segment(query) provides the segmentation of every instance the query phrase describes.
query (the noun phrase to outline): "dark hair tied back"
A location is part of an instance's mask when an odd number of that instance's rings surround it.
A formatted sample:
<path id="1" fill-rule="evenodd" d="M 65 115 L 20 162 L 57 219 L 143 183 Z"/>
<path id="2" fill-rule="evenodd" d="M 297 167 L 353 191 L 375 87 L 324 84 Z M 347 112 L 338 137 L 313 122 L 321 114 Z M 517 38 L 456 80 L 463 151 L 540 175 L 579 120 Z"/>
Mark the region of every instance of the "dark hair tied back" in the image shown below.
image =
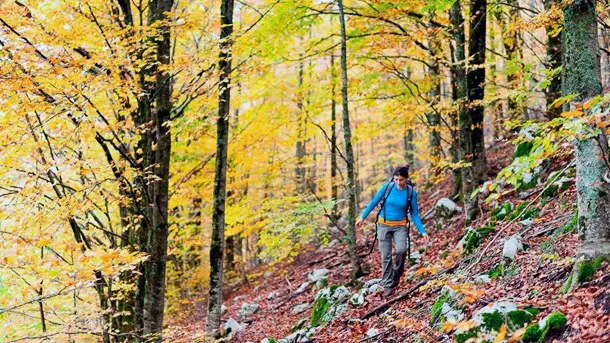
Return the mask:
<path id="1" fill-rule="evenodd" d="M 401 176 L 407 178 L 409 178 L 409 166 L 405 165 L 406 166 L 400 166 L 395 169 L 393 173 L 393 176 Z"/>

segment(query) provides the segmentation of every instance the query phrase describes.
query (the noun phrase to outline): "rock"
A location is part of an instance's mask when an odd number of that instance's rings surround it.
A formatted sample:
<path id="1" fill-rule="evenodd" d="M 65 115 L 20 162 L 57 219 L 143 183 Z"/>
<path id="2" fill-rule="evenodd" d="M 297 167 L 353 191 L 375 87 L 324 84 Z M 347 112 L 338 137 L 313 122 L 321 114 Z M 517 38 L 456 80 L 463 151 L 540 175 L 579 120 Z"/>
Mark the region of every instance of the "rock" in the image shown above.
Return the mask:
<path id="1" fill-rule="evenodd" d="M 243 303 L 239 311 L 238 312 L 238 316 L 243 319 L 246 319 L 248 316 L 253 314 L 258 311 L 260 307 L 258 304 L 252 303 Z"/>
<path id="2" fill-rule="evenodd" d="M 307 321 L 307 319 L 306 318 L 302 318 L 292 327 L 291 332 L 294 332 L 303 328 L 303 327 Z"/>
<path id="3" fill-rule="evenodd" d="M 317 291 L 318 290 L 319 290 L 327 286 L 328 286 L 328 280 L 327 278 L 323 278 L 316 281 L 315 287 Z"/>
<path id="4" fill-rule="evenodd" d="M 533 219 L 530 218 L 520 221 L 520 225 L 521 224 L 525 226 L 530 226 L 534 223 Z"/>
<path id="5" fill-rule="evenodd" d="M 227 308 L 224 304 L 222 305 L 221 306 L 221 315 L 225 314 L 227 310 Z"/>
<path id="6" fill-rule="evenodd" d="M 370 338 L 378 335 L 380 332 L 379 330 L 374 328 L 370 328 L 366 333 L 367 337 Z"/>
<path id="7" fill-rule="evenodd" d="M 447 198 L 442 198 L 437 201 L 437 202 L 435 206 L 435 213 L 440 216 L 446 218 L 448 218 L 455 214 L 459 213 L 462 209 L 455 204 L 451 199 Z"/>
<path id="8" fill-rule="evenodd" d="M 303 329 L 301 329 L 289 335 L 284 338 L 285 341 L 292 343 L 300 342 L 300 338 L 304 336 L 305 334 L 305 330 Z"/>
<path id="9" fill-rule="evenodd" d="M 336 316 L 346 311 L 348 307 L 345 301 L 351 297 L 350 291 L 344 286 L 336 286 L 336 285 L 321 290 L 316 294 L 314 302 L 312 306 L 311 326 L 316 326 L 322 323 L 329 322 Z"/>
<path id="10" fill-rule="evenodd" d="M 246 325 L 242 325 L 232 318 L 229 318 L 225 324 L 223 326 L 223 336 L 231 336 L 236 333 L 244 329 Z"/>
<path id="11" fill-rule="evenodd" d="M 461 310 L 452 308 L 449 304 L 445 302 L 442 306 L 441 311 L 441 316 L 445 318 L 443 319 L 448 322 L 457 322 L 462 321 L 465 317 Z"/>
<path id="12" fill-rule="evenodd" d="M 534 135 L 538 129 L 538 125 L 534 123 L 524 127 L 520 130 L 518 134 L 519 136 L 527 139 L 528 140 L 532 140 L 534 139 Z"/>
<path id="13" fill-rule="evenodd" d="M 264 278 L 270 278 L 273 274 L 272 272 L 266 271 L 263 275 Z"/>
<path id="14" fill-rule="evenodd" d="M 517 306 L 512 302 L 500 301 L 501 302 L 496 302 L 488 305 L 476 311 L 473 317 L 473 321 L 479 326 L 483 323 L 483 314 L 488 313 L 493 313 L 497 311 L 501 314 L 505 316 L 510 312 L 517 310 Z"/>
<path id="15" fill-rule="evenodd" d="M 468 232 L 473 230 L 473 228 L 472 226 L 468 226 L 464 231 L 465 233 L 458 243 L 456 245 L 456 249 L 461 250 L 463 250 L 465 243 L 466 245 L 467 234 Z"/>
<path id="16" fill-rule="evenodd" d="M 297 314 L 301 313 L 308 309 L 309 308 L 309 304 L 307 303 L 301 303 L 303 304 L 296 305 L 291 311 L 292 313 Z"/>
<path id="17" fill-rule="evenodd" d="M 378 279 L 371 279 L 365 282 L 363 286 L 365 288 L 370 288 L 372 286 L 381 282 L 381 279 L 377 278 Z"/>
<path id="18" fill-rule="evenodd" d="M 513 260 L 516 256 L 517 252 L 523 250 L 523 246 L 518 235 L 514 235 L 516 236 L 512 236 L 505 241 L 503 249 L 503 256 L 506 258 Z"/>
<path id="19" fill-rule="evenodd" d="M 367 295 L 372 294 L 382 289 L 382 286 L 380 285 L 381 279 L 371 279 L 367 281 L 363 285 L 362 289 L 366 290 L 365 291 L 364 295 Z"/>
<path id="20" fill-rule="evenodd" d="M 384 288 L 378 283 L 371 286 L 367 289 L 367 294 L 372 294 L 380 291 Z"/>
<path id="21" fill-rule="evenodd" d="M 359 306 L 365 303 L 365 296 L 364 292 L 366 292 L 366 289 L 364 289 L 357 293 L 352 296 L 349 301 L 351 305 L 355 306 Z"/>
<path id="22" fill-rule="evenodd" d="M 268 293 L 268 294 L 266 298 L 268 299 L 266 300 L 271 300 L 278 296 L 280 294 L 277 292 L 272 292 Z"/>
<path id="23" fill-rule="evenodd" d="M 306 281 L 307 282 L 302 283 L 299 288 L 298 288 L 296 292 L 298 293 L 302 293 L 306 291 L 305 290 L 310 286 L 310 283 Z"/>
<path id="24" fill-rule="evenodd" d="M 491 282 L 491 278 L 487 275 L 483 274 L 481 275 L 479 275 L 474 278 L 474 283 L 477 284 L 486 284 Z"/>
<path id="25" fill-rule="evenodd" d="M 493 183 L 493 181 L 485 181 L 482 185 L 480 189 L 481 189 L 479 193 L 480 194 L 482 198 L 484 198 L 488 197 L 491 192 L 490 189 L 490 187 Z"/>
<path id="26" fill-rule="evenodd" d="M 317 269 L 312 272 L 308 274 L 308 280 L 312 282 L 316 282 L 321 279 L 329 277 L 328 276 L 329 270 L 324 268 L 320 269 Z"/>

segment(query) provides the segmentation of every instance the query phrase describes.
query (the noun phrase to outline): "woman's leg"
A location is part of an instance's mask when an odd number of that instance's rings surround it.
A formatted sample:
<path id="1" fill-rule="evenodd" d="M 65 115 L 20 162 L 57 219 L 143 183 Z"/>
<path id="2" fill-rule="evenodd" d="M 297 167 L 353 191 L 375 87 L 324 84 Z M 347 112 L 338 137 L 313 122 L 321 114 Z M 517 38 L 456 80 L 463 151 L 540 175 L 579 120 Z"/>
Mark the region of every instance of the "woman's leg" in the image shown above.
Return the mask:
<path id="1" fill-rule="evenodd" d="M 388 289 L 394 287 L 394 270 L 392 260 L 392 239 L 393 235 L 392 228 L 388 226 L 384 225 L 379 225 L 377 233 L 379 242 L 379 247 L 381 256 L 382 264 L 382 279 L 381 284 L 384 288 Z"/>
<path id="2" fill-rule="evenodd" d="M 394 286 L 397 286 L 404 271 L 406 255 L 407 255 L 407 248 L 408 243 L 407 238 L 407 231 L 406 227 L 402 226 L 395 229 L 393 236 L 396 252 L 395 260 L 393 266 L 393 278 Z"/>

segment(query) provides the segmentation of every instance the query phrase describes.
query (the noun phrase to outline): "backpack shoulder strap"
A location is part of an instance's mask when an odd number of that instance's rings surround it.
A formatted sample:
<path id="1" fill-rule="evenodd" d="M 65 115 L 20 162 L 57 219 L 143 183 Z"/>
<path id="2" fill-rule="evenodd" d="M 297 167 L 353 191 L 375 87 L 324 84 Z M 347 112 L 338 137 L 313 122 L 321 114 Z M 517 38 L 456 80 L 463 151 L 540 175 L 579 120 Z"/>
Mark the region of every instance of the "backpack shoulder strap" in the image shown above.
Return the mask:
<path id="1" fill-rule="evenodd" d="M 384 218 L 386 217 L 385 214 L 385 203 L 391 191 L 395 184 L 392 180 L 391 182 L 388 183 L 383 196 L 380 203 L 381 205 L 379 212 L 377 214 L 377 221 L 382 210 L 384 211 Z"/>
<path id="2" fill-rule="evenodd" d="M 407 200 L 406 211 L 406 215 L 407 217 L 410 213 L 410 211 L 412 204 L 412 200 L 413 196 L 414 188 L 410 180 L 407 186 Z"/>

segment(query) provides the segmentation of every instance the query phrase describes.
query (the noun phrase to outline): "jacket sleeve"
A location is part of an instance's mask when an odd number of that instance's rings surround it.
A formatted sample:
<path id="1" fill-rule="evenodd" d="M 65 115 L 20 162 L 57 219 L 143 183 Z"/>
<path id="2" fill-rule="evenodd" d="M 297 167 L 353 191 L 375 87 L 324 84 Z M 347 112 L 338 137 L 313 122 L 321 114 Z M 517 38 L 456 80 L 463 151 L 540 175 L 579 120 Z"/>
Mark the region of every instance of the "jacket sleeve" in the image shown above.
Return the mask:
<path id="1" fill-rule="evenodd" d="M 388 186 L 388 184 L 383 185 L 371 201 L 364 210 L 362 214 L 362 219 L 365 219 L 376 206 L 378 205 L 382 198 Z"/>
<path id="2" fill-rule="evenodd" d="M 427 232 L 426 231 L 424 227 L 419 214 L 417 198 L 417 193 L 413 188 L 413 193 L 411 201 L 410 212 L 411 217 L 420 234 L 422 234 L 422 235 Z"/>

